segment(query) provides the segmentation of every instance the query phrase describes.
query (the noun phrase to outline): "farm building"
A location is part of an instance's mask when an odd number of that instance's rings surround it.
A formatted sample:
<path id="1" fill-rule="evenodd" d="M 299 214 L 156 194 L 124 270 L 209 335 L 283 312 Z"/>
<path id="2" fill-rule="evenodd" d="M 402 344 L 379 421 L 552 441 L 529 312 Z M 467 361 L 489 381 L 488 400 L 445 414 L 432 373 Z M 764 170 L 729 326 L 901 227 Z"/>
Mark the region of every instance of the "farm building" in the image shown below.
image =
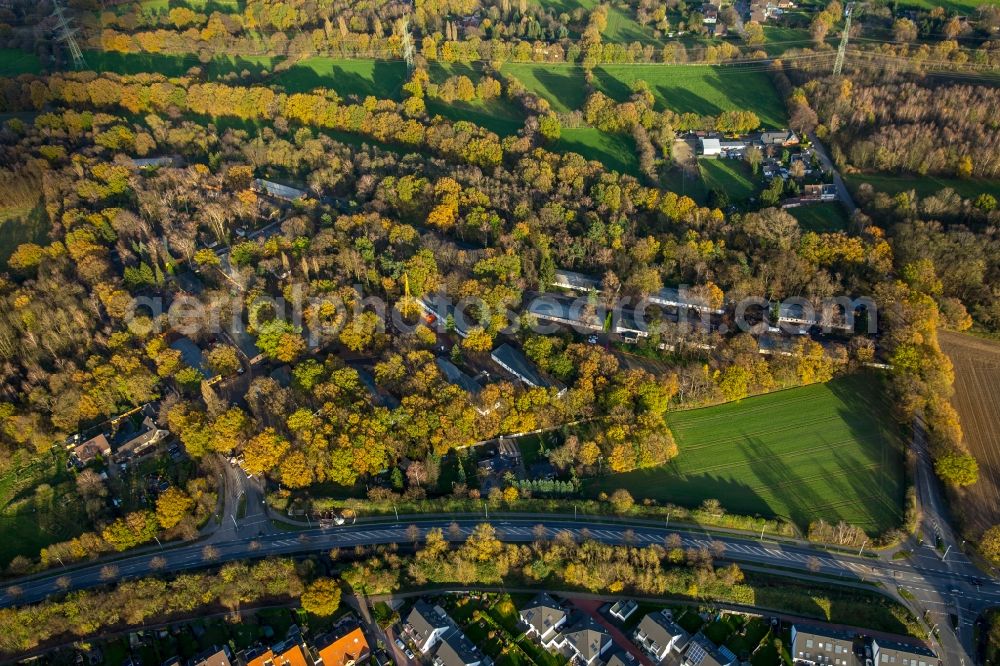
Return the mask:
<path id="1" fill-rule="evenodd" d="M 720 155 L 722 150 L 720 140 L 719 138 L 702 137 L 699 139 L 700 147 L 700 154 L 704 157 L 716 157 Z"/>

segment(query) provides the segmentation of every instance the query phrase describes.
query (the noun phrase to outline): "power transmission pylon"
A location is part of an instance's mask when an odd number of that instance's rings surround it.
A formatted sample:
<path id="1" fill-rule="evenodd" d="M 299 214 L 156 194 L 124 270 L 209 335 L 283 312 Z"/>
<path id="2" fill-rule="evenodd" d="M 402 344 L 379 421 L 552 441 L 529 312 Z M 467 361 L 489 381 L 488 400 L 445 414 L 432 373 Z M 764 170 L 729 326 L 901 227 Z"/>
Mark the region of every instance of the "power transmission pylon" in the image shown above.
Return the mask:
<path id="1" fill-rule="evenodd" d="M 843 64 L 849 40 L 850 29 L 854 3 L 851 2 L 847 4 L 845 12 L 845 26 L 843 32 L 841 41 L 838 49 L 833 71 L 833 75 L 841 75 Z"/>
<path id="2" fill-rule="evenodd" d="M 402 44 L 403 56 L 409 72 L 414 69 L 414 47 L 412 38 L 408 24 L 408 17 L 403 17 L 399 23 L 400 35 Z"/>
<path id="3" fill-rule="evenodd" d="M 61 6 L 57 0 L 53 0 L 53 12 L 58 22 L 56 28 L 58 32 L 57 40 L 67 45 L 75 69 L 80 69 L 84 68 L 86 64 L 81 50 L 74 36 L 77 29 L 71 27 L 69 21 L 66 17 Z"/>

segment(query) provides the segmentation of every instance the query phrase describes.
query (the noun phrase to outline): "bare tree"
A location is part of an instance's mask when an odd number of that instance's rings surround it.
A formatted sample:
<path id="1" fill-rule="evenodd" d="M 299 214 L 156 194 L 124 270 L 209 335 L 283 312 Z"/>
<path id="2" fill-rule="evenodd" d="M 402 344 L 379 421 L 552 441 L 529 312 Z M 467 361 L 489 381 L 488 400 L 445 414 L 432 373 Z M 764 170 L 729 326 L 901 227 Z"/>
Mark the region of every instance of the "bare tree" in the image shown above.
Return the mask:
<path id="1" fill-rule="evenodd" d="M 460 527 L 457 522 L 452 521 L 448 528 L 448 539 L 451 541 L 457 541 L 461 539 L 461 531 Z"/>
<path id="2" fill-rule="evenodd" d="M 69 589 L 71 587 L 72 583 L 71 579 L 67 576 L 61 576 L 55 580 L 55 584 L 58 588 L 64 591 Z"/>
<path id="3" fill-rule="evenodd" d="M 201 552 L 202 559 L 207 562 L 211 562 L 217 560 L 220 554 L 219 550 L 215 547 L 211 545 L 205 545 Z"/>
<path id="4" fill-rule="evenodd" d="M 408 540 L 416 546 L 416 545 L 420 538 L 420 530 L 417 525 L 411 524 L 406 530 L 406 535 Z"/>
<path id="5" fill-rule="evenodd" d="M 102 581 L 109 582 L 115 580 L 119 574 L 119 568 L 111 564 L 103 566 L 100 570 L 100 577 Z"/>
<path id="6" fill-rule="evenodd" d="M 822 566 L 821 562 L 819 558 L 815 556 L 810 556 L 806 562 L 807 569 L 811 572 L 816 573 L 820 571 Z"/>
<path id="7" fill-rule="evenodd" d="M 154 556 L 150 561 L 149 565 L 152 570 L 156 571 L 164 569 L 166 567 L 167 563 L 165 558 L 161 556 Z"/>
<path id="8" fill-rule="evenodd" d="M 533 536 L 535 541 L 541 543 L 545 542 L 547 538 L 548 533 L 548 529 L 542 524 L 538 524 L 533 527 Z"/>

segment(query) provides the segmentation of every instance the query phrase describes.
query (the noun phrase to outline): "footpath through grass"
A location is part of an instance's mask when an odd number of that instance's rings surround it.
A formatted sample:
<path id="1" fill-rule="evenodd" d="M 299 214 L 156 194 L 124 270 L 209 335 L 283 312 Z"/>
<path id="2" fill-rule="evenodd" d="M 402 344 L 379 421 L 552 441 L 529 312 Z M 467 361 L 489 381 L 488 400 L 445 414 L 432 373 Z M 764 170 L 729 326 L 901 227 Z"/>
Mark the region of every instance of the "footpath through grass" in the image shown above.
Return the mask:
<path id="1" fill-rule="evenodd" d="M 817 517 L 832 521 L 843 520 L 875 533 L 897 526 L 902 520 L 904 490 L 902 444 L 896 424 L 889 419 L 890 405 L 880 381 L 868 374 L 836 379 L 830 383 L 791 389 L 718 406 L 672 413 L 667 420 L 676 437 L 680 454 L 664 466 L 597 478 L 585 485 L 589 495 L 625 487 L 639 500 L 648 498 L 693 507 L 708 499 L 718 499 L 730 513 L 783 517 L 804 528 Z"/>

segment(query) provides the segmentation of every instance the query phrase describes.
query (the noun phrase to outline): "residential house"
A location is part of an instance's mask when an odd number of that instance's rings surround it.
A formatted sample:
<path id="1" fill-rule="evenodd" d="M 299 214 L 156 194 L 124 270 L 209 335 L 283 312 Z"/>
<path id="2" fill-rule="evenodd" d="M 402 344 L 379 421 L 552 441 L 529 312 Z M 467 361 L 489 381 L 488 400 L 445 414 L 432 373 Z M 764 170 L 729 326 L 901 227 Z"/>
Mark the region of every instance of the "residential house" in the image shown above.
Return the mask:
<path id="1" fill-rule="evenodd" d="M 553 294 L 542 294 L 532 299 L 526 311 L 540 321 L 545 321 L 570 326 L 579 330 L 601 331 L 603 327 L 602 305 L 592 306 L 583 299 L 575 299 Z"/>
<path id="2" fill-rule="evenodd" d="M 151 404 L 146 404 L 142 410 L 143 420 L 136 426 L 130 421 L 126 421 L 126 425 L 115 434 L 112 440 L 112 447 L 115 451 L 116 457 L 124 455 L 132 456 L 140 454 L 169 436 L 169 431 L 159 427 L 155 420 L 155 407 Z"/>
<path id="3" fill-rule="evenodd" d="M 531 362 L 519 351 L 507 343 L 503 343 L 491 352 L 491 359 L 504 369 L 527 385 L 533 387 L 548 388 L 554 386 L 552 382 L 542 376 Z"/>
<path id="4" fill-rule="evenodd" d="M 855 654 L 855 634 L 827 627 L 795 624 L 791 630 L 791 655 L 795 665 L 810 666 L 829 665 L 836 666 L 861 666 L 862 662 Z"/>
<path id="5" fill-rule="evenodd" d="M 761 132 L 757 137 L 758 141 L 765 146 L 775 146 L 788 147 L 800 144 L 798 136 L 792 131 L 788 129 L 781 129 L 783 130 L 767 131 Z"/>
<path id="6" fill-rule="evenodd" d="M 803 186 L 803 193 L 800 198 L 804 200 L 833 201 L 837 200 L 837 195 L 836 186 L 832 184 L 807 184 Z"/>
<path id="7" fill-rule="evenodd" d="M 701 137 L 699 140 L 700 155 L 704 157 L 716 157 L 720 155 L 722 150 L 719 138 Z"/>
<path id="8" fill-rule="evenodd" d="M 681 653 L 687 647 L 691 639 L 690 634 L 684 629 L 674 622 L 667 611 L 647 614 L 638 625 L 634 635 L 635 642 L 647 652 L 658 660 L 663 660 L 670 651 Z"/>
<path id="9" fill-rule="evenodd" d="M 71 453 L 80 466 L 85 466 L 94 460 L 99 456 L 106 459 L 110 456 L 112 448 L 105 435 L 102 433 L 76 446 L 72 449 Z"/>
<path id="10" fill-rule="evenodd" d="M 748 142 L 743 139 L 719 139 L 721 154 L 727 157 L 732 158 L 742 157 L 748 147 Z M 716 35 L 719 36 L 717 30 Z"/>
<path id="11" fill-rule="evenodd" d="M 453 628 L 453 622 L 438 605 L 432 605 L 421 599 L 417 601 L 404 623 L 403 632 L 417 647 L 420 653 L 427 655 L 440 640 L 445 633 Z"/>
<path id="12" fill-rule="evenodd" d="M 192 340 L 185 336 L 180 336 L 169 344 L 169 348 L 180 352 L 182 360 L 184 364 L 199 371 L 206 378 L 211 378 L 214 374 L 207 365 L 205 352 Z"/>
<path id="13" fill-rule="evenodd" d="M 325 645 L 318 649 L 318 657 L 317 666 L 353 666 L 364 662 L 370 657 L 370 648 L 365 636 L 360 627 L 342 636 L 334 639 L 328 637 L 317 641 L 317 646 Z"/>
<path id="14" fill-rule="evenodd" d="M 527 626 L 526 635 L 535 636 L 544 647 L 549 648 L 559 635 L 559 630 L 566 622 L 568 616 L 559 603 L 546 593 L 540 593 L 520 612 L 521 621 Z"/>
<path id="15" fill-rule="evenodd" d="M 610 635 L 606 629 L 600 625 L 591 617 L 587 616 L 563 632 L 555 646 L 561 649 L 567 649 L 583 664 L 587 666 L 593 664 L 612 647 L 613 643 Z"/>
<path id="16" fill-rule="evenodd" d="M 615 652 L 609 657 L 605 663 L 605 666 L 637 666 L 638 662 L 632 654 L 624 651 L 623 649 Z"/>
<path id="17" fill-rule="evenodd" d="M 632 599 L 626 600 L 618 600 L 612 605 L 609 611 L 610 615 L 621 622 L 625 622 L 638 608 L 638 604 Z"/>
<path id="18" fill-rule="evenodd" d="M 719 9 L 715 4 L 709 3 L 704 3 L 701 9 L 701 12 L 703 16 L 703 23 L 707 25 L 715 25 L 718 19 Z"/>
<path id="19" fill-rule="evenodd" d="M 433 666 L 485 666 L 492 663 L 489 659 L 485 658 L 477 647 L 459 630 L 455 629 L 443 636 L 433 660 Z"/>
<path id="20" fill-rule="evenodd" d="M 597 291 L 601 291 L 603 287 L 601 278 L 599 278 L 575 272 L 563 270 L 556 270 L 551 286 L 582 292 Z"/>
<path id="21" fill-rule="evenodd" d="M 193 657 L 190 662 L 191 666 L 231 666 L 231 653 L 229 647 L 224 645 L 222 648 L 213 647 Z"/>
<path id="22" fill-rule="evenodd" d="M 940 662 L 932 650 L 923 645 L 901 642 L 879 638 L 871 638 L 871 645 L 872 657 L 875 666 L 881 666 L 881 664 L 898 664 L 902 666 L 939 666 Z"/>
<path id="23" fill-rule="evenodd" d="M 717 646 L 700 632 L 693 636 L 688 648 L 684 654 L 681 666 L 735 666 L 738 661 L 736 656 L 726 648 Z"/>
<path id="24" fill-rule="evenodd" d="M 391 409 L 398 407 L 400 403 L 398 399 L 390 393 L 380 390 L 376 383 L 373 375 L 369 371 L 362 367 L 355 365 L 350 365 L 357 373 L 361 383 L 368 391 L 374 404 Z"/>

